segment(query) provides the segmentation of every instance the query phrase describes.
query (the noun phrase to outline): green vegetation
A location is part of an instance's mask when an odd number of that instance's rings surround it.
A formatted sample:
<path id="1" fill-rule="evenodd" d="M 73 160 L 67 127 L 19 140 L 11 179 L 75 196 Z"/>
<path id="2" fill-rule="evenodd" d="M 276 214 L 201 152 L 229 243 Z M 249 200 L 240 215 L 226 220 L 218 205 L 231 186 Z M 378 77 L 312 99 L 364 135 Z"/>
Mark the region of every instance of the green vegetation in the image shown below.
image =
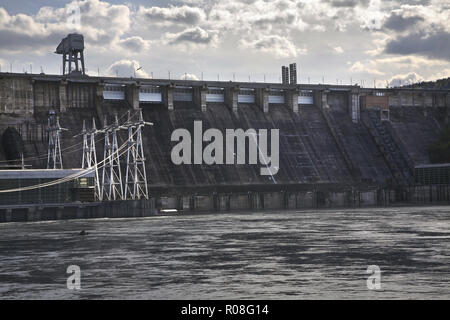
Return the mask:
<path id="1" fill-rule="evenodd" d="M 416 88 L 435 89 L 450 89 L 450 77 L 448 78 L 441 79 L 434 81 L 426 81 L 404 86 L 402 87 L 409 88 Z"/>
<path id="2" fill-rule="evenodd" d="M 442 132 L 437 142 L 436 142 L 430 147 L 428 151 L 430 156 L 430 159 L 432 163 L 450 163 L 450 126 L 447 126 Z"/>

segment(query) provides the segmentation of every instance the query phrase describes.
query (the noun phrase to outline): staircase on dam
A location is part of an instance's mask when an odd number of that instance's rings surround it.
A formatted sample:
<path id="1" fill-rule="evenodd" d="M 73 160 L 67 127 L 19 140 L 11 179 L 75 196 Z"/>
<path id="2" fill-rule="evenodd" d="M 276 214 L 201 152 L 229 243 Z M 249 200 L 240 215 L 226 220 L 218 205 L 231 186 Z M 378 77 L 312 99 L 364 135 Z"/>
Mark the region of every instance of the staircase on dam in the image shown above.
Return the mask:
<path id="1" fill-rule="evenodd" d="M 345 99 L 335 99 L 330 102 L 330 107 L 322 110 L 323 115 L 326 120 L 328 127 L 334 138 L 338 147 L 345 158 L 347 165 L 351 171 L 356 182 L 372 184 L 374 183 L 381 184 L 393 178 L 391 171 L 374 141 L 368 129 L 360 122 L 354 124 L 349 113 Z"/>
<path id="2" fill-rule="evenodd" d="M 339 126 L 336 122 L 334 117 L 331 115 L 327 109 L 322 108 L 322 113 L 326 121 L 328 128 L 335 140 L 336 144 L 341 152 L 345 160 L 347 166 L 353 177 L 355 181 L 361 181 L 361 172 L 357 164 L 353 160 L 351 156 L 351 151 L 347 149 L 347 147 L 344 142 L 345 138 L 343 133 Z"/>
<path id="3" fill-rule="evenodd" d="M 271 107 L 270 115 L 267 116 L 272 124 L 276 128 L 280 128 L 280 149 L 283 153 L 280 164 L 284 168 L 286 168 L 285 173 L 289 176 L 292 181 L 308 183 L 320 181 L 322 179 L 326 180 L 325 174 L 318 171 L 322 163 L 316 159 L 316 152 L 312 147 L 311 142 L 314 140 L 312 131 L 306 130 L 304 126 L 296 115 L 290 113 L 286 106 L 280 105 Z M 315 123 L 311 120 L 311 124 Z"/>
<path id="4" fill-rule="evenodd" d="M 442 130 L 446 126 L 445 121 L 445 112 L 444 108 L 413 107 L 390 107 L 390 121 L 387 126 L 392 133 L 398 145 L 404 148 L 403 154 L 407 154 L 410 163 L 415 164 L 430 164 L 428 148 L 437 141 Z"/>
<path id="5" fill-rule="evenodd" d="M 205 166 L 201 167 L 210 175 L 214 175 L 216 178 L 220 175 L 220 183 L 226 183 L 229 181 L 239 181 L 243 184 L 250 183 L 261 183 L 262 181 L 266 181 L 266 177 L 261 177 L 259 174 L 259 170 L 260 166 L 244 165 L 224 165 L 220 166 Z M 213 103 L 208 106 L 207 112 L 203 115 L 210 125 L 210 126 L 218 129 L 225 134 L 225 129 L 236 128 L 241 128 L 245 130 L 249 129 L 248 124 L 242 121 L 242 115 L 233 113 L 224 103 Z M 253 117 L 257 118 L 256 113 Z"/>
<path id="6" fill-rule="evenodd" d="M 393 175 L 398 184 L 403 185 L 407 185 L 413 180 L 412 171 L 404 154 L 402 154 L 401 150 L 390 133 L 386 125 L 381 122 L 379 114 L 377 110 L 367 110 L 362 116 L 363 122 L 367 127 L 392 172 Z"/>

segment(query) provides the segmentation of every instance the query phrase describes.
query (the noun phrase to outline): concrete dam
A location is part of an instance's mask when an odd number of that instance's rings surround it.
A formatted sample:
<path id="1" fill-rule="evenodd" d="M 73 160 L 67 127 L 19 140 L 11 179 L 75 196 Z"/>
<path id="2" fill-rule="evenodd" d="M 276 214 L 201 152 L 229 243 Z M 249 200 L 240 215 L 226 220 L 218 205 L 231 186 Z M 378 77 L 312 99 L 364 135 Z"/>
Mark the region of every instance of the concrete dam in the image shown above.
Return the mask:
<path id="1" fill-rule="evenodd" d="M 106 122 L 112 123 L 116 114 L 121 122 L 127 111 L 142 110 L 143 120 L 154 124 L 144 127 L 142 136 L 145 155 L 145 162 L 150 198 L 140 212 L 131 214 L 143 215 L 145 210 L 175 209 L 185 211 L 216 211 L 262 209 L 380 206 L 399 204 L 449 203 L 449 164 L 431 164 L 428 149 L 437 139 L 442 129 L 449 124 L 450 91 L 441 89 L 385 88 L 363 88 L 358 86 L 263 83 L 150 79 L 62 75 L 0 73 L 0 160 L 4 167 L 14 164 L 23 156 L 22 166 L 33 169 L 46 169 L 48 145 L 48 115 L 52 110 L 58 115 L 61 126 L 66 129 L 61 135 L 61 146 L 64 169 L 82 168 L 81 150 L 72 146 L 81 143 L 80 133 L 83 128 L 83 120 L 89 125 L 94 120 L 97 128 L 103 128 Z M 172 132 L 179 128 L 187 129 L 194 137 L 194 121 L 202 121 L 203 131 L 213 127 L 225 133 L 226 129 L 279 129 L 279 170 L 274 176 L 260 175 L 260 164 L 173 164 L 170 153 L 176 142 L 171 141 Z M 102 216 L 123 214 L 127 201 L 104 202 L 100 210 L 94 200 L 84 206 L 69 199 L 62 199 L 63 203 L 74 203 L 72 216 Z M 12 211 L 23 212 L 23 220 L 42 209 L 42 204 L 33 210 L 25 201 L 21 200 L 25 204 L 21 207 L 1 209 L 6 220 L 14 216 Z M 103 141 L 98 135 L 96 154 L 98 159 L 104 158 Z M 70 215 L 67 205 L 61 214 L 61 205 L 55 205 L 53 216 Z M 118 131 L 119 145 L 128 139 L 126 131 Z"/>

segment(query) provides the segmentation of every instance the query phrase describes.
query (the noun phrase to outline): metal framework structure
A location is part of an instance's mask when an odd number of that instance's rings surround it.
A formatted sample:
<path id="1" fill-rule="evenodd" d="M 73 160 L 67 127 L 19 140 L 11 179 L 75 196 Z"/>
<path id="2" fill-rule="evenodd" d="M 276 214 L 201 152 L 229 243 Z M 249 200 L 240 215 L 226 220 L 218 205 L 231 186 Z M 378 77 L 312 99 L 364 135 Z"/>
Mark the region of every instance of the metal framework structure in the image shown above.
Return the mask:
<path id="1" fill-rule="evenodd" d="M 96 199 L 102 201 L 102 195 L 97 165 L 97 161 L 95 139 L 95 134 L 99 132 L 96 128 L 95 120 L 93 117 L 92 122 L 92 126 L 90 130 L 86 130 L 85 122 L 83 119 L 83 129 L 82 133 L 83 137 L 83 150 L 82 167 L 83 169 L 90 168 L 94 167 L 94 173 L 95 195 Z"/>
<path id="2" fill-rule="evenodd" d="M 84 121 L 83 119 L 83 126 L 82 133 L 81 133 L 83 137 L 83 147 L 82 162 L 82 166 L 80 167 L 84 168 L 82 169 L 89 168 L 91 164 L 90 157 L 89 147 L 88 138 L 88 133 L 86 129 L 85 119 Z"/>
<path id="3" fill-rule="evenodd" d="M 127 167 L 125 181 L 125 198 L 132 200 L 141 199 L 143 198 L 148 199 L 149 197 L 144 154 L 142 138 L 142 128 L 146 125 L 153 125 L 153 123 L 143 121 L 142 110 L 139 110 L 139 118 L 133 122 L 130 111 L 128 113 L 128 119 L 124 126 L 128 131 Z"/>
<path id="4" fill-rule="evenodd" d="M 105 115 L 104 127 L 103 131 L 105 135 L 104 144 L 104 165 L 102 175 L 101 191 L 100 195 L 101 199 L 108 200 L 125 200 L 122 182 L 122 178 L 120 164 L 120 155 L 118 151 L 117 130 L 118 132 L 121 128 L 118 123 L 117 114 L 115 117 L 115 122 L 110 126 L 107 125 L 107 120 Z"/>
<path id="5" fill-rule="evenodd" d="M 55 111 L 50 111 L 48 119 L 48 148 L 47 165 L 47 169 L 63 169 L 62 155 L 61 154 L 60 140 L 61 130 L 68 130 L 61 127 L 59 121 L 59 117 L 57 116 Z"/>
<path id="6" fill-rule="evenodd" d="M 84 39 L 83 35 L 79 34 L 70 34 L 65 38 L 63 39 L 56 49 L 55 53 L 63 55 L 63 75 L 67 73 L 68 74 L 75 73 L 85 75 L 84 48 Z M 72 65 L 75 67 L 72 70 Z"/>
<path id="7" fill-rule="evenodd" d="M 145 164 L 142 129 L 147 125 L 153 125 L 153 123 L 144 121 L 142 111 L 142 109 L 133 114 L 128 110 L 128 119 L 123 125 L 119 125 L 118 118 L 116 114 L 114 124 L 108 125 L 106 114 L 104 120 L 104 126 L 102 130 L 97 130 L 94 117 L 92 120 L 92 127 L 88 131 L 85 121 L 83 121 L 83 128 L 81 133 L 83 140 L 82 169 L 95 167 L 95 194 L 97 199 L 101 201 L 130 200 L 149 199 L 148 185 Z M 101 162 L 103 167 L 101 181 L 99 180 L 98 164 L 96 155 L 95 136 L 98 133 L 104 133 L 104 158 Z M 122 183 L 121 163 L 120 156 L 126 151 L 120 151 L 126 144 L 127 157 L 125 183 Z M 127 129 L 128 133 L 128 139 L 119 149 L 117 133 L 122 129 Z"/>

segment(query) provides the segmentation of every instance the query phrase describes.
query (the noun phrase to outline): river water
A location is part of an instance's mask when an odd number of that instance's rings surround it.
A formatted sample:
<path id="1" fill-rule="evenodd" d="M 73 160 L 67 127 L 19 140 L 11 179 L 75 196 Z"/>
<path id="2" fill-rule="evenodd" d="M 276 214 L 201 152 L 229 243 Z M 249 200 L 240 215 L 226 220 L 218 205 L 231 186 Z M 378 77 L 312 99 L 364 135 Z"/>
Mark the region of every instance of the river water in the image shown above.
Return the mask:
<path id="1" fill-rule="evenodd" d="M 339 210 L 322 211 L 318 210 L 303 211 L 189 215 L 126 219 L 106 219 L 0 224 L 0 298 L 5 299 L 112 299 L 352 299 L 407 299 L 450 298 L 450 207 L 398 208 Z M 68 265 L 78 265 L 81 270 L 81 290 L 67 290 Z M 367 286 L 368 265 L 378 265 L 381 271 L 381 290 L 369 290 Z M 90 233 L 85 236 L 78 235 L 82 229 Z"/>

